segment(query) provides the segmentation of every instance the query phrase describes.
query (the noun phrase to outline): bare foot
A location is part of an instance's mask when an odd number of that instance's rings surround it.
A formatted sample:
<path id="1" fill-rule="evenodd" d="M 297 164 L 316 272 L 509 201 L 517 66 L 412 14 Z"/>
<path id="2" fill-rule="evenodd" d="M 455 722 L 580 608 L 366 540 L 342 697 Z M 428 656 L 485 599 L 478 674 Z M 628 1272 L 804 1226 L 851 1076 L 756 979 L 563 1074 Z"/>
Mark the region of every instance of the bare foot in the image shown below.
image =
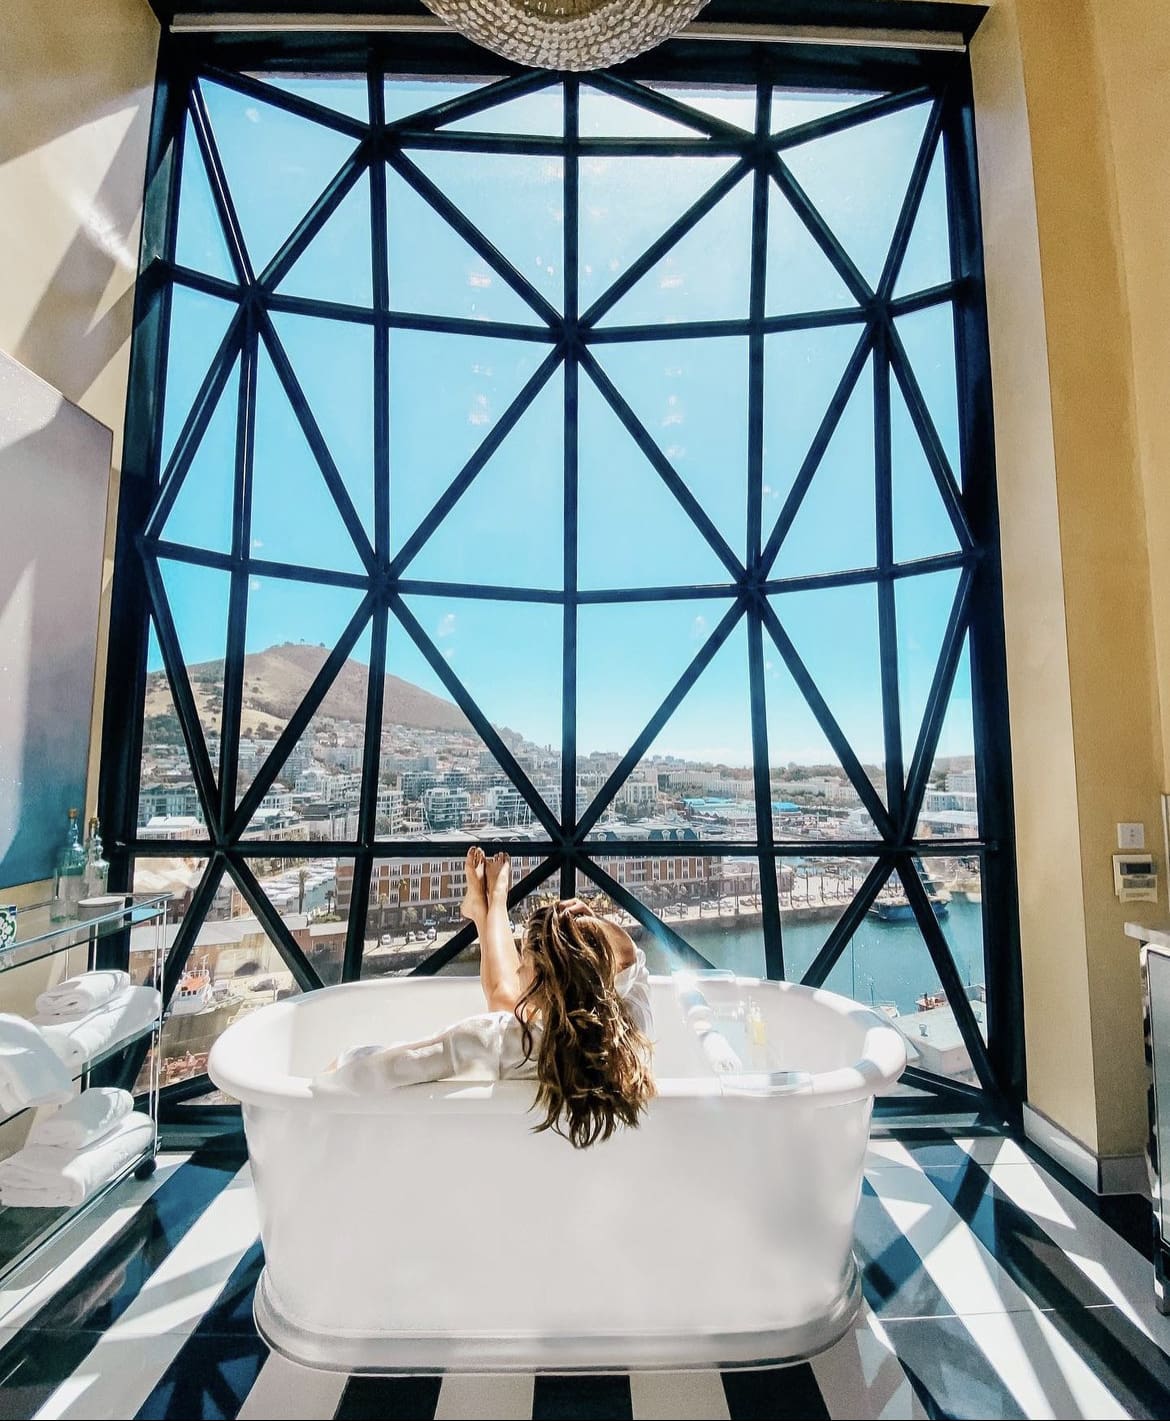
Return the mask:
<path id="1" fill-rule="evenodd" d="M 507 896 L 511 881 L 511 866 L 509 854 L 500 852 L 486 860 L 485 868 L 486 874 L 486 893 L 489 906 L 498 902 L 506 906 Z"/>
<path id="2" fill-rule="evenodd" d="M 476 922 L 486 913 L 487 901 L 485 890 L 485 856 L 482 848 L 475 846 L 468 850 L 466 858 L 466 868 L 467 886 L 460 910 L 463 917 Z"/>

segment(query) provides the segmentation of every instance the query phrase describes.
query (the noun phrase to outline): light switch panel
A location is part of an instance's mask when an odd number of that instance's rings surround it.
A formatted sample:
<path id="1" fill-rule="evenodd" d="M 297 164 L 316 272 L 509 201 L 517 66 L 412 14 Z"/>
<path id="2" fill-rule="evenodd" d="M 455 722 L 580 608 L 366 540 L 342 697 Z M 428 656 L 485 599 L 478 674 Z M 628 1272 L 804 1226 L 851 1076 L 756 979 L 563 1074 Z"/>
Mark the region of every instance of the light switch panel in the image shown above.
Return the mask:
<path id="1" fill-rule="evenodd" d="M 1118 847 L 1125 850 L 1145 849 L 1145 831 L 1143 823 L 1118 823 L 1117 828 L 1117 837 Z"/>

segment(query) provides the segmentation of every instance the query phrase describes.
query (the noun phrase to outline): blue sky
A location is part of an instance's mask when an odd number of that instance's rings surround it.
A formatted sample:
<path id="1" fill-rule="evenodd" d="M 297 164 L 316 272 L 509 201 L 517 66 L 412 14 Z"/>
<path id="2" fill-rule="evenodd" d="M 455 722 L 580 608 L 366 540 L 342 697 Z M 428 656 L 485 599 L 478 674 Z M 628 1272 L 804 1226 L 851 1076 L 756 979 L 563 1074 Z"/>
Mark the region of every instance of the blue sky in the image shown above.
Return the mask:
<path id="1" fill-rule="evenodd" d="M 400 548 L 548 353 L 542 341 L 394 330 L 390 350 L 390 498 L 393 551 Z M 747 525 L 748 348 L 743 336 L 596 345 L 600 364 L 737 555 L 744 556 Z M 554 589 L 563 585 L 563 382 L 559 369 L 408 569 L 411 577 Z M 580 383 L 579 583 L 584 589 L 726 582 L 726 570 L 585 373 Z M 579 748 L 624 751 L 729 605 L 716 597 L 583 608 L 579 613 Z M 561 740 L 561 609 L 546 604 L 418 596 L 410 608 L 490 719 L 543 744 Z M 210 83 L 207 106 L 254 267 L 263 268 L 353 147 L 351 139 Z M 786 152 L 785 159 L 867 279 L 876 283 L 926 119 L 922 105 Z M 252 541 L 253 556 L 356 573 L 362 566 L 267 354 L 258 371 Z M 581 166 L 580 296 L 585 307 L 732 164 L 718 156 L 586 157 Z M 563 206 L 559 157 L 418 152 L 411 156 L 556 308 L 563 302 Z M 364 528 L 373 530 L 373 335 L 362 324 L 275 313 L 273 322 Z M 535 312 L 392 170 L 388 170 L 390 304 L 397 309 L 541 326 Z M 776 575 L 797 577 L 872 564 L 875 553 L 872 363 L 866 367 L 777 560 Z M 602 326 L 747 316 L 752 178 L 741 182 L 601 320 Z M 782 594 L 774 607 L 862 760 L 882 756 L 875 590 L 866 586 Z M 765 355 L 764 533 L 772 528 L 861 329 L 848 325 L 768 336 Z M 745 631 L 740 626 L 653 748 L 733 765 L 750 763 Z M 366 307 L 371 299 L 368 175 L 364 174 L 280 286 L 288 293 Z M 234 372 L 164 532 L 171 541 L 229 552 L 237 380 Z M 892 414 L 895 556 L 902 561 L 956 549 L 955 535 L 899 392 Z M 775 185 L 770 188 L 768 314 L 849 307 L 853 300 Z M 254 577 L 249 590 L 248 650 L 291 639 L 334 644 L 360 599 L 358 592 Z M 176 287 L 163 430 L 165 460 L 234 309 L 226 300 Z M 956 576 L 938 573 L 898 584 L 904 736 L 917 732 Z M 944 306 L 899 319 L 900 332 L 951 462 L 959 463 L 951 313 Z M 187 661 L 223 657 L 228 574 L 174 563 L 163 570 Z M 193 134 L 187 134 L 177 259 L 230 280 L 231 266 Z M 765 643 L 772 762 L 826 760 L 828 748 L 774 648 Z M 942 159 L 934 167 L 897 290 L 921 290 L 949 276 Z M 582 133 L 595 136 L 687 134 L 682 126 L 586 88 L 581 107 Z M 557 95 L 539 92 L 452 127 L 545 135 L 560 131 Z M 295 78 L 280 85 L 357 117 L 365 117 L 364 82 Z M 413 80 L 387 84 L 386 111 L 392 120 L 471 86 Z M 775 129 L 854 103 L 858 96 L 776 94 Z M 745 93 L 691 90 L 675 96 L 741 126 L 752 127 L 755 102 Z M 969 673 L 965 666 L 940 753 L 970 753 Z M 390 668 L 438 691 L 440 682 L 391 627 Z"/>

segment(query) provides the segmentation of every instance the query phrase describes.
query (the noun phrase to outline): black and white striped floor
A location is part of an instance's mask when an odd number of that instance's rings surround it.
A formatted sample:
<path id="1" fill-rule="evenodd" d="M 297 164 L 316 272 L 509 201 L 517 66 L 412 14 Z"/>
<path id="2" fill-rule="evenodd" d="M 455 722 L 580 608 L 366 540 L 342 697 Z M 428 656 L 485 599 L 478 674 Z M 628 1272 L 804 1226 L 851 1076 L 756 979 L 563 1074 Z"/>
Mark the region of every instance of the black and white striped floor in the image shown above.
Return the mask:
<path id="1" fill-rule="evenodd" d="M 305 1370 L 269 1352 L 252 1324 L 251 1299 L 262 1261 L 248 1167 L 220 1153 L 166 1156 L 152 1181 L 126 1184 L 42 1255 L 35 1272 L 0 1291 L 0 1417 L 41 1418 L 448 1418 L 671 1418 L 1124 1417 L 1170 1417 L 1170 1321 L 1154 1309 L 1147 1247 L 1150 1206 L 1138 1198 L 1097 1201 L 1064 1176 L 1058 1179 L 1010 1141 L 984 1138 L 962 1142 L 873 1144 L 859 1218 L 858 1253 L 864 1266 L 865 1304 L 850 1334 L 808 1364 L 780 1369 L 573 1376 L 537 1375 L 362 1378 Z"/>

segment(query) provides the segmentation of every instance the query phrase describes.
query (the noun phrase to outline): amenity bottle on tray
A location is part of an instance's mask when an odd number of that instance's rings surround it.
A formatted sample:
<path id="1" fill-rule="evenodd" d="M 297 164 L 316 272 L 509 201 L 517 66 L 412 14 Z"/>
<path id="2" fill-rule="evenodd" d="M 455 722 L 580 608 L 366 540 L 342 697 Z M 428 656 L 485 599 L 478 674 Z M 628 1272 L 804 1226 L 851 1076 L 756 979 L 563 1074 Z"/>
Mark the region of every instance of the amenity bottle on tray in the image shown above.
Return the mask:
<path id="1" fill-rule="evenodd" d="M 88 838 L 86 846 L 82 898 L 87 899 L 103 896 L 107 893 L 110 864 L 104 856 L 104 850 L 98 817 L 93 817 L 90 821 Z"/>
<path id="2" fill-rule="evenodd" d="M 80 841 L 78 827 L 78 810 L 72 807 L 69 811 L 69 822 L 66 840 L 57 861 L 54 879 L 54 890 L 50 913 L 51 921 L 64 921 L 74 919 L 78 916 L 78 905 L 84 894 L 84 880 L 86 865 L 86 855 Z"/>

